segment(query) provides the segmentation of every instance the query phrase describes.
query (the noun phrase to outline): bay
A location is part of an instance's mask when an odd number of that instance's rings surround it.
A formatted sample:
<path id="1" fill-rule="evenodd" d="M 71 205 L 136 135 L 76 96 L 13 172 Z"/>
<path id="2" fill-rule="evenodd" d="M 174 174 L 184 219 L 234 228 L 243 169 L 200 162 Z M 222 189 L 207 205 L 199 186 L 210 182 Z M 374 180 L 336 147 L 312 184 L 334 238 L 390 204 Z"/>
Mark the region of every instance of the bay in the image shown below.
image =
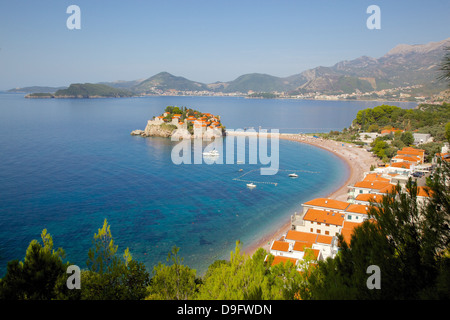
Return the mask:
<path id="1" fill-rule="evenodd" d="M 22 94 L 0 94 L 0 278 L 5 273 L 8 260 L 23 259 L 27 247 L 32 239 L 38 239 L 44 227 L 53 237 L 55 247 L 62 247 L 66 252 L 67 260 L 84 268 L 93 236 L 107 219 L 120 254 L 128 247 L 134 258 L 145 263 L 149 271 L 158 262 L 166 263 L 167 254 L 173 246 L 178 246 L 185 263 L 202 274 L 211 263 L 218 259 L 228 259 L 238 239 L 245 246 L 257 241 L 262 235 L 279 228 L 294 211 L 298 211 L 302 203 L 312 198 L 327 195 L 343 184 L 349 174 L 346 166 L 339 158 L 324 150 L 295 142 L 281 140 L 279 154 L 280 164 L 278 174 L 270 176 L 260 176 L 259 171 L 263 164 L 174 164 L 171 159 L 171 152 L 176 143 L 164 138 L 144 138 L 129 135 L 132 130 L 144 128 L 148 119 L 159 114 L 169 105 L 183 106 L 218 115 L 228 129 L 260 128 L 277 129 L 281 132 L 326 132 L 350 126 L 358 110 L 382 104 L 382 102 L 281 100 L 260 100 L 225 97 L 152 97 L 113 99 L 25 99 Z M 260 182 L 255 189 L 249 190 L 243 182 L 236 179 L 246 172 L 245 179 Z M 386 103 L 408 108 L 415 107 L 414 103 Z M 288 173 L 295 171 L 300 175 L 297 179 L 288 179 Z"/>

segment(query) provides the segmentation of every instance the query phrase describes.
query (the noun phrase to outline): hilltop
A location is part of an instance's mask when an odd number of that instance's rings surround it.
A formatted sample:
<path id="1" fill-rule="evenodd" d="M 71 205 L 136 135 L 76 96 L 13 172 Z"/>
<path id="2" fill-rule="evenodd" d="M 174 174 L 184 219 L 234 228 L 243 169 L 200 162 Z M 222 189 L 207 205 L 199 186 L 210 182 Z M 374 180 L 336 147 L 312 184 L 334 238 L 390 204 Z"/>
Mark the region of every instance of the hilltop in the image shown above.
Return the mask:
<path id="1" fill-rule="evenodd" d="M 192 80 L 165 72 L 161 72 L 149 78 L 129 81 L 102 82 L 96 85 L 104 85 L 109 87 L 107 96 L 156 95 L 228 95 L 232 94 L 245 95 L 255 93 L 275 93 L 284 97 L 311 98 L 321 99 L 325 95 L 331 95 L 336 98 L 353 99 L 375 99 L 379 98 L 392 100 L 399 99 L 414 101 L 440 94 L 446 87 L 444 82 L 436 80 L 440 63 L 445 54 L 445 48 L 450 46 L 450 38 L 441 41 L 413 45 L 405 44 L 399 44 L 380 58 L 374 58 L 367 56 L 363 56 L 356 59 L 341 61 L 332 66 L 321 66 L 285 77 L 279 77 L 267 74 L 257 73 L 244 74 L 231 81 L 219 81 L 208 84 Z M 28 92 L 34 87 L 10 89 L 15 92 Z M 83 92 L 88 91 L 80 88 L 75 90 L 75 96 L 83 96 Z M 93 91 L 99 91 L 104 95 L 105 90 L 98 87 Z M 51 92 L 36 88 L 33 92 Z M 126 91 L 115 91 L 109 88 L 121 89 Z M 73 92 L 70 86 L 66 92 Z"/>
<path id="2" fill-rule="evenodd" d="M 115 88 L 102 84 L 96 84 L 87 83 L 83 84 L 71 84 L 68 89 L 63 89 L 57 90 L 54 94 L 41 92 L 37 93 L 33 93 L 26 96 L 28 98 L 88 98 L 111 97 L 129 97 L 134 96 L 132 92 L 127 90 Z"/>

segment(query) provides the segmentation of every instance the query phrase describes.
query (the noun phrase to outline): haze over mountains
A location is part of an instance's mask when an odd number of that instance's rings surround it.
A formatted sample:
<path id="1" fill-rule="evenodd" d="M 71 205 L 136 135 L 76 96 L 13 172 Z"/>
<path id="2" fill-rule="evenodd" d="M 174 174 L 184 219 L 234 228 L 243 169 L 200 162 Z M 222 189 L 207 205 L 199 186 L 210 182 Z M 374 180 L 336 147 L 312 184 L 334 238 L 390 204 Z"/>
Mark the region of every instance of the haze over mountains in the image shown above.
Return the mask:
<path id="1" fill-rule="evenodd" d="M 319 92 L 325 94 L 351 93 L 357 91 L 363 92 L 409 86 L 434 83 L 437 87 L 446 87 L 436 81 L 439 71 L 439 66 L 445 53 L 445 48 L 450 46 L 450 37 L 442 41 L 419 45 L 400 44 L 380 58 L 374 58 L 365 56 L 349 61 L 341 61 L 330 67 L 319 66 L 288 77 L 278 77 L 266 74 L 256 73 L 242 75 L 232 81 L 207 84 L 187 79 L 180 76 L 175 76 L 167 72 L 161 72 L 147 79 L 127 81 L 104 82 L 100 83 L 116 88 L 125 89 L 137 94 L 156 94 L 170 90 L 181 91 L 201 91 L 231 93 L 236 92 L 246 93 L 250 91 L 257 92 L 289 92 L 293 94 L 298 93 Z M 37 87 L 30 87 L 26 88 L 17 88 L 9 91 L 22 92 L 52 92 L 48 86 L 45 91 Z M 62 88 L 54 88 L 53 92 Z"/>

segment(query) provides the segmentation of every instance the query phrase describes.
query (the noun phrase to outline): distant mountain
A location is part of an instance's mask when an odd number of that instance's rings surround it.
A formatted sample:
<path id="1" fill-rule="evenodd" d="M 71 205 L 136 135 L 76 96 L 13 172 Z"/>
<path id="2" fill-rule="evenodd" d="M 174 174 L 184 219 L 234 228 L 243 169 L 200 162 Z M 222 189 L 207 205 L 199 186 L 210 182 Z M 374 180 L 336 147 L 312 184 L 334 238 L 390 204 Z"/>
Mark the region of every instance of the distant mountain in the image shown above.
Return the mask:
<path id="1" fill-rule="evenodd" d="M 223 88 L 223 92 L 241 92 L 246 93 L 251 90 L 252 91 L 262 92 L 283 91 L 287 88 L 288 84 L 281 78 L 269 75 L 267 74 L 253 73 L 243 75 L 232 81 L 228 82 L 226 87 Z"/>
<path id="2" fill-rule="evenodd" d="M 112 82 L 101 82 L 98 84 L 103 84 L 112 87 L 122 89 L 130 89 L 138 85 L 143 81 L 146 79 L 139 79 L 141 80 L 136 80 L 128 81 L 120 80 Z"/>
<path id="3" fill-rule="evenodd" d="M 299 78 L 303 77 L 308 80 L 297 88 L 303 91 L 342 92 L 353 89 L 358 89 L 363 92 L 404 86 L 424 84 L 433 82 L 442 87 L 446 87 L 444 83 L 439 83 L 436 81 L 439 65 L 445 53 L 444 48 L 450 45 L 450 38 L 439 42 L 433 42 L 423 45 L 410 45 L 402 44 L 397 46 L 381 57 L 377 59 L 365 56 L 349 61 L 342 61 L 337 63 L 331 67 L 320 67 L 305 71 L 300 74 Z"/>
<path id="4" fill-rule="evenodd" d="M 66 89 L 68 87 L 56 87 L 38 86 L 32 86 L 30 87 L 16 88 L 8 90 L 7 92 L 20 93 L 53 93 L 57 91 L 62 89 Z"/>
<path id="5" fill-rule="evenodd" d="M 445 54 L 444 48 L 450 45 L 450 38 L 442 41 L 419 45 L 400 44 L 378 59 L 366 56 L 348 61 L 341 61 L 330 67 L 319 66 L 288 77 L 279 77 L 258 73 L 244 74 L 232 81 L 207 84 L 172 75 L 167 72 L 162 72 L 144 80 L 105 82 L 99 84 L 126 91 L 125 96 L 131 92 L 135 94 L 157 94 L 171 90 L 178 91 L 204 91 L 229 93 L 236 92 L 246 93 L 250 91 L 257 92 L 266 92 L 283 91 L 291 94 L 317 92 L 324 94 L 352 93 L 358 91 L 363 92 L 417 85 L 427 85 L 427 94 L 446 89 L 445 83 L 437 81 L 439 65 Z M 42 87 L 21 88 L 21 92 L 55 92 L 58 88 L 53 91 Z M 9 90 L 13 92 L 18 92 L 18 88 Z"/>
<path id="6" fill-rule="evenodd" d="M 183 77 L 175 76 L 167 72 L 161 72 L 149 78 L 130 88 L 133 92 L 140 93 L 151 93 L 156 92 L 159 90 L 165 91 L 169 90 L 188 91 L 206 91 L 210 90 L 207 85 L 202 83 L 189 80 Z"/>
<path id="7" fill-rule="evenodd" d="M 84 84 L 72 84 L 66 89 L 56 91 L 53 96 L 56 98 L 83 98 L 106 97 L 129 97 L 134 96 L 132 92 L 127 90 L 115 88 L 102 84 L 96 84 L 86 83 Z"/>

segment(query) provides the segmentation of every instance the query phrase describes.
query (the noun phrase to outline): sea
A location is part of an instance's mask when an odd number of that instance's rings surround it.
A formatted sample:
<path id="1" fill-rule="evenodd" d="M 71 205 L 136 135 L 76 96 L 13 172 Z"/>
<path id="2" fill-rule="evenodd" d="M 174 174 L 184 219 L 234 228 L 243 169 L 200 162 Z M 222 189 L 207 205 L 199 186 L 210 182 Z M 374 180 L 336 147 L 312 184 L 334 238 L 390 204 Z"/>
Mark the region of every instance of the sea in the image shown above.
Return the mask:
<path id="1" fill-rule="evenodd" d="M 26 99 L 23 94 L 0 93 L 0 277 L 4 276 L 8 261 L 23 260 L 28 245 L 34 238 L 41 242 L 40 235 L 44 228 L 53 238 L 55 248 L 62 247 L 66 254 L 65 260 L 84 269 L 95 234 L 107 219 L 119 256 L 128 247 L 133 258 L 143 263 L 150 273 L 159 262 L 168 264 L 167 255 L 176 246 L 183 261 L 201 276 L 214 261 L 229 258 L 238 240 L 244 249 L 282 226 L 294 212 L 300 211 L 302 203 L 314 198 L 326 196 L 340 187 L 348 179 L 349 169 L 341 159 L 326 150 L 293 141 L 280 140 L 277 149 L 267 140 L 268 151 L 258 146 L 257 162 L 250 162 L 250 139 L 245 140 L 245 161 L 178 163 L 173 162 L 173 151 L 178 143 L 168 138 L 131 136 L 131 131 L 145 128 L 147 120 L 162 113 L 167 106 L 187 107 L 220 116 L 227 129 L 277 130 L 282 133 L 303 133 L 326 132 L 348 128 L 359 110 L 383 104 L 396 105 L 403 108 L 414 108 L 416 103 L 386 102 L 249 99 L 238 97 L 151 96 L 146 97 L 90 99 Z M 275 149 L 278 156 L 277 171 L 262 176 L 260 168 L 269 167 L 262 154 L 275 159 Z M 224 137 L 223 145 L 237 145 L 237 138 Z M 256 188 L 247 188 L 248 181 L 255 182 Z M 289 178 L 289 173 L 298 173 L 298 178 Z M 209 147 L 206 141 L 201 148 Z"/>

